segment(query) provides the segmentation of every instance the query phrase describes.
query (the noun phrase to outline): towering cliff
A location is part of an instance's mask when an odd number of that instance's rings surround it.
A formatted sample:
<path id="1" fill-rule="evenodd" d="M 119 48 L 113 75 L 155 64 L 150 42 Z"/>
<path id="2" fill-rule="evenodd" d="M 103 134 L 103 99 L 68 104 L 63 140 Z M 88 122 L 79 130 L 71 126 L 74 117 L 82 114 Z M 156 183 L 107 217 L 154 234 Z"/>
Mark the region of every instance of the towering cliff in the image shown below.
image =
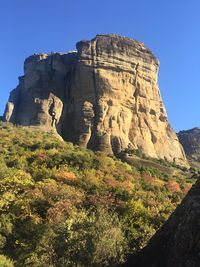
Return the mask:
<path id="1" fill-rule="evenodd" d="M 184 149 L 187 156 L 191 159 L 197 160 L 200 161 L 200 128 L 195 128 L 188 130 L 184 131 L 180 131 L 178 134 L 179 139 Z"/>
<path id="2" fill-rule="evenodd" d="M 197 181 L 180 205 L 170 217 L 168 221 L 164 225 L 153 237 L 150 241 L 148 245 L 137 255 L 131 257 L 127 263 L 122 266 L 124 267 L 131 267 L 135 266 L 140 267 L 200 267 L 200 221 L 199 217 L 200 213 L 200 181 Z"/>
<path id="3" fill-rule="evenodd" d="M 64 139 L 88 148 L 116 154 L 126 148 L 138 149 L 143 153 L 151 157 L 166 159 L 182 165 L 187 165 L 185 155 L 176 135 L 168 123 L 166 111 L 162 101 L 157 83 L 157 78 L 159 63 L 155 56 L 141 42 L 115 35 L 97 35 L 93 40 L 77 42 L 77 51 L 61 54 L 57 53 L 47 54 L 36 54 L 26 59 L 24 66 L 24 76 L 19 78 L 19 86 L 12 91 L 5 110 L 4 119 L 22 125 L 37 125 L 47 129 L 55 129 Z"/>

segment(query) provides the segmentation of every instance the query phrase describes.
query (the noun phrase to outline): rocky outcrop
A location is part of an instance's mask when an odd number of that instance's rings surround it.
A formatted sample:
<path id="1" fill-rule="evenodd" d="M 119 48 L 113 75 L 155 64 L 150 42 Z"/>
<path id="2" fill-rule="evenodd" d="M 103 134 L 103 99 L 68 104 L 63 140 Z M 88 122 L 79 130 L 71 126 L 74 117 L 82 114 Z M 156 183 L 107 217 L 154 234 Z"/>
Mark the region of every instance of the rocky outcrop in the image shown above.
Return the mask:
<path id="1" fill-rule="evenodd" d="M 162 101 L 157 83 L 157 78 L 159 63 L 155 56 L 141 42 L 115 35 L 97 35 L 93 40 L 77 42 L 77 51 L 64 54 L 55 53 L 34 55 L 26 59 L 24 67 L 24 76 L 20 77 L 18 87 L 12 92 L 3 119 L 22 125 L 39 125 L 46 129 L 55 129 L 64 139 L 88 148 L 116 154 L 127 148 L 138 149 L 143 153 L 151 157 L 166 159 L 181 165 L 188 165 L 185 155 L 176 135 L 168 123 L 167 115 Z"/>
<path id="2" fill-rule="evenodd" d="M 200 265 L 200 196 L 200 181 L 197 181 L 188 194 L 182 202 L 161 229 L 153 237 L 150 241 L 148 245 L 138 254 L 134 256 L 130 257 L 127 263 L 124 264 L 123 267 L 131 267 L 135 266 L 140 267 L 199 267 Z"/>
<path id="3" fill-rule="evenodd" d="M 178 137 L 185 151 L 186 155 L 190 158 L 195 160 L 200 161 L 200 128 L 195 128 L 188 130 L 184 131 L 180 131 L 178 134 Z"/>

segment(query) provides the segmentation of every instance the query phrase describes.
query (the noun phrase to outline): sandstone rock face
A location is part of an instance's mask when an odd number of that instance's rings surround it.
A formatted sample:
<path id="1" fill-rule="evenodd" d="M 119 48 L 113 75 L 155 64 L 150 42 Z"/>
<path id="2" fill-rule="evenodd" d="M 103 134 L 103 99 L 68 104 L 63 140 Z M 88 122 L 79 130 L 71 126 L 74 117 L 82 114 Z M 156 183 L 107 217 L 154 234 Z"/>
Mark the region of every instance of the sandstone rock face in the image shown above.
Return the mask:
<path id="1" fill-rule="evenodd" d="M 176 135 L 168 123 L 167 115 L 162 101 L 157 83 L 157 78 L 159 63 L 155 56 L 141 42 L 115 35 L 97 35 L 93 40 L 77 42 L 77 52 L 71 52 L 64 54 L 55 53 L 34 55 L 26 59 L 24 67 L 24 76 L 20 78 L 18 87 L 12 92 L 3 119 L 22 125 L 39 125 L 46 129 L 55 129 L 64 139 L 88 148 L 116 154 L 127 148 L 138 149 L 143 153 L 151 157 L 166 159 L 181 165 L 188 165 L 185 155 Z"/>
<path id="2" fill-rule="evenodd" d="M 181 131 L 178 133 L 178 137 L 184 149 L 187 156 L 192 159 L 200 161 L 200 128 L 194 128 L 186 131 Z"/>
<path id="3" fill-rule="evenodd" d="M 200 181 L 197 181 L 185 198 L 168 220 L 160 230 L 160 231 L 156 233 L 150 241 L 148 245 L 137 255 L 131 257 L 127 263 L 122 266 L 127 267 L 131 267 L 135 266 L 140 267 L 199 267 L 200 265 Z"/>

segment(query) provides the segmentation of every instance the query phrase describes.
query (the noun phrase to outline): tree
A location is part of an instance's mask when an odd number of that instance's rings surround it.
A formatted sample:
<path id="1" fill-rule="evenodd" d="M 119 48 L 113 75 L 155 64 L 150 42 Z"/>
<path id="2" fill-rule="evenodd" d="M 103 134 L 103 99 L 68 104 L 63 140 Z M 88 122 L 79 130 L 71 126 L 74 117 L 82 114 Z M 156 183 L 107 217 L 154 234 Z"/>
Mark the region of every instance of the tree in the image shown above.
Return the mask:
<path id="1" fill-rule="evenodd" d="M 57 266 L 84 266 L 86 267 L 91 266 L 95 267 L 100 266 L 113 266 L 113 265 L 123 261 L 125 255 L 125 251 L 127 246 L 126 240 L 122 232 L 120 223 L 115 213 L 109 213 L 103 209 L 99 209 L 94 212 L 88 212 L 84 210 L 78 211 L 79 210 L 74 210 L 68 220 L 66 220 L 65 227 L 61 230 L 59 239 L 58 240 L 58 251 L 60 255 L 59 264 L 61 264 Z"/>

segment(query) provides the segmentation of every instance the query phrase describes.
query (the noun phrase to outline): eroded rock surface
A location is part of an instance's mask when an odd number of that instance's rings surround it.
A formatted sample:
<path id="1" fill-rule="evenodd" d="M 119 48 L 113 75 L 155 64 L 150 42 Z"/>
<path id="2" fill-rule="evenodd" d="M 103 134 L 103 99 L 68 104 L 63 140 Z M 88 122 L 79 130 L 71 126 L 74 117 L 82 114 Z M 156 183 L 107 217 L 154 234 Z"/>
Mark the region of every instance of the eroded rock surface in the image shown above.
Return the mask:
<path id="1" fill-rule="evenodd" d="M 168 123 L 167 115 L 162 101 L 157 83 L 157 78 L 159 63 L 155 56 L 140 42 L 127 38 L 115 35 L 97 35 L 93 40 L 77 42 L 77 51 L 64 54 L 55 53 L 34 55 L 26 59 L 24 67 L 24 76 L 20 77 L 18 87 L 12 92 L 3 119 L 22 125 L 39 125 L 46 129 L 55 129 L 64 139 L 88 148 L 116 154 L 127 148 L 138 149 L 143 153 L 151 157 L 166 159 L 181 165 L 188 165 L 185 155 L 176 135 Z"/>
<path id="2" fill-rule="evenodd" d="M 186 155 L 190 158 L 195 160 L 200 161 L 200 128 L 195 128 L 188 130 L 184 131 L 180 131 L 178 134 L 179 140 L 181 143 L 185 151 Z"/>
<path id="3" fill-rule="evenodd" d="M 122 266 L 125 267 L 200 267 L 200 181 L 197 181 L 182 202 L 164 225 L 153 237 L 150 241 L 148 245 L 138 254 L 134 256 L 130 257 L 127 263 Z"/>

